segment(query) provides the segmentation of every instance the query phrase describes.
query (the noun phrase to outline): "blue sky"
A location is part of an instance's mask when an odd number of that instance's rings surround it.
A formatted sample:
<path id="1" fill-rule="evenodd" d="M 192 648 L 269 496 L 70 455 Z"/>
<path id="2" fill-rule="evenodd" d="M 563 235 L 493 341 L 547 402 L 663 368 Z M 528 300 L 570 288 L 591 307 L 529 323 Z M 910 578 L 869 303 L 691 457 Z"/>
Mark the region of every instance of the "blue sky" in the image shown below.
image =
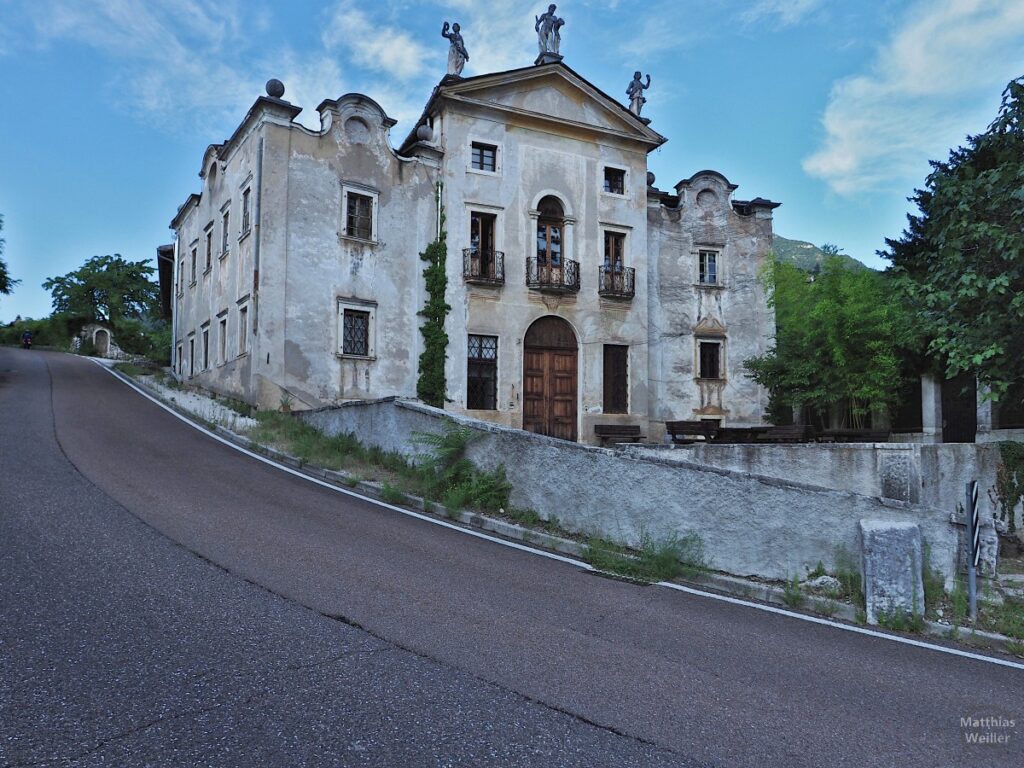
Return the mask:
<path id="1" fill-rule="evenodd" d="M 391 140 L 399 144 L 445 69 L 448 43 L 439 36 L 443 20 L 460 22 L 470 57 L 464 76 L 529 65 L 537 53 L 532 17 L 545 9 L 546 2 L 459 0 L 445 3 L 345 0 L 275 3 L 258 0 L 0 0 L 0 202 L 9 271 L 23 282 L 12 296 L 0 298 L 0 321 L 49 314 L 49 295 L 39 286 L 47 277 L 67 273 L 91 256 L 118 252 L 131 259 L 152 258 L 157 245 L 170 241 L 168 222 L 189 193 L 198 190 L 198 167 L 207 144 L 227 138 L 270 77 L 279 78 L 313 125 L 319 102 L 355 90 L 373 96 L 398 123 Z M 564 61 L 596 85 L 620 100 L 635 69 L 652 74 L 645 114 L 670 141 L 650 156 L 650 164 L 663 190 L 703 168 L 719 170 L 739 186 L 738 198 L 767 197 L 784 203 L 776 212 L 776 232 L 789 238 L 835 243 L 870 266 L 883 266 L 873 252 L 902 231 L 908 197 L 927 175 L 928 163 L 992 121 L 1005 82 L 1024 73 L 1024 3 L 1019 0 L 666 0 L 571 0 L 559 3 Z"/>

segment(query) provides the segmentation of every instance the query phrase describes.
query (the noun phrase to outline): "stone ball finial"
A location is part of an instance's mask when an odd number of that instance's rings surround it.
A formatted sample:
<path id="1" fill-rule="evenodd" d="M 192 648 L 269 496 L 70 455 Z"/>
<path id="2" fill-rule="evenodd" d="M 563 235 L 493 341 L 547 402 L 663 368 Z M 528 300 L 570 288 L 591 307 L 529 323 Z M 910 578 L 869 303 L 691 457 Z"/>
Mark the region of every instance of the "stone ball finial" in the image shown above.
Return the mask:
<path id="1" fill-rule="evenodd" d="M 285 86 L 279 79 L 274 78 L 267 81 L 266 86 L 266 91 L 269 96 L 276 99 L 281 99 L 285 92 Z"/>
<path id="2" fill-rule="evenodd" d="M 431 142 L 433 139 L 433 131 L 429 125 L 425 124 L 421 124 L 416 131 L 416 136 L 419 141 L 426 142 Z"/>
<path id="3" fill-rule="evenodd" d="M 648 171 L 646 176 L 647 186 L 653 187 L 655 183 L 656 179 L 655 174 L 652 172 Z"/>

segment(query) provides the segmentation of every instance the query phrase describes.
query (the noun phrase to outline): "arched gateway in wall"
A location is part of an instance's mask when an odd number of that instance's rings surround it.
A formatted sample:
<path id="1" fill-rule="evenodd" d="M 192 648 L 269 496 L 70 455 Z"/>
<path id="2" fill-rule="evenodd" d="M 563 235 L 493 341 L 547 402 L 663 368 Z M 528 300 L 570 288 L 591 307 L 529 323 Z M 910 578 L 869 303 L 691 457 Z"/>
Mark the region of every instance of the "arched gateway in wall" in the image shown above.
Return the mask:
<path id="1" fill-rule="evenodd" d="M 535 321 L 528 329 L 524 341 L 523 395 L 524 399 L 523 428 L 529 431 L 571 441 L 577 441 L 577 369 L 578 347 L 573 329 L 567 321 L 554 316 L 545 316 Z"/>

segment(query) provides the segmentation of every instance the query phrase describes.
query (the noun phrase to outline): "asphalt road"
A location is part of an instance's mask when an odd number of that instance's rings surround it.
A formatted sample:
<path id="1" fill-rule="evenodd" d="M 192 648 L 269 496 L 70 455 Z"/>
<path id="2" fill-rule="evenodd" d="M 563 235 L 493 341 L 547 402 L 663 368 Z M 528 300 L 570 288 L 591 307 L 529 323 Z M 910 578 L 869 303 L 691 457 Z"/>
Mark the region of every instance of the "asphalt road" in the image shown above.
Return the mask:
<path id="1" fill-rule="evenodd" d="M 434 526 L 297 479 L 218 444 L 152 404 L 87 360 L 33 350 L 0 349 L 0 766 L 52 765 L 181 766 L 371 765 L 380 766 L 947 766 L 1024 764 L 1024 672 L 881 640 L 655 587 L 640 587 L 597 577 L 578 568 Z M 969 716 L 1015 718 L 1008 745 L 967 746 L 960 719 Z"/>

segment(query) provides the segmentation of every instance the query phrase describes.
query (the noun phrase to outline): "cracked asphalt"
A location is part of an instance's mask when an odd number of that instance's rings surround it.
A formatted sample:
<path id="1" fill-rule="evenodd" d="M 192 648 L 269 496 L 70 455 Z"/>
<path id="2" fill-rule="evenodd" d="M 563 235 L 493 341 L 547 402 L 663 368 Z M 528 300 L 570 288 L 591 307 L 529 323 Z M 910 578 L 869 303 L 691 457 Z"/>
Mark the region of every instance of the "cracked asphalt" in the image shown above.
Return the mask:
<path id="1" fill-rule="evenodd" d="M 442 529 L 308 483 L 248 458 L 189 428 L 86 360 L 60 354 L 0 348 L 0 766 L 826 766 L 1020 766 L 1024 761 L 1024 673 L 664 590 L 601 579 L 571 566 Z M 1017 718 L 1009 745 L 966 746 L 958 719 L 988 715 Z"/>

